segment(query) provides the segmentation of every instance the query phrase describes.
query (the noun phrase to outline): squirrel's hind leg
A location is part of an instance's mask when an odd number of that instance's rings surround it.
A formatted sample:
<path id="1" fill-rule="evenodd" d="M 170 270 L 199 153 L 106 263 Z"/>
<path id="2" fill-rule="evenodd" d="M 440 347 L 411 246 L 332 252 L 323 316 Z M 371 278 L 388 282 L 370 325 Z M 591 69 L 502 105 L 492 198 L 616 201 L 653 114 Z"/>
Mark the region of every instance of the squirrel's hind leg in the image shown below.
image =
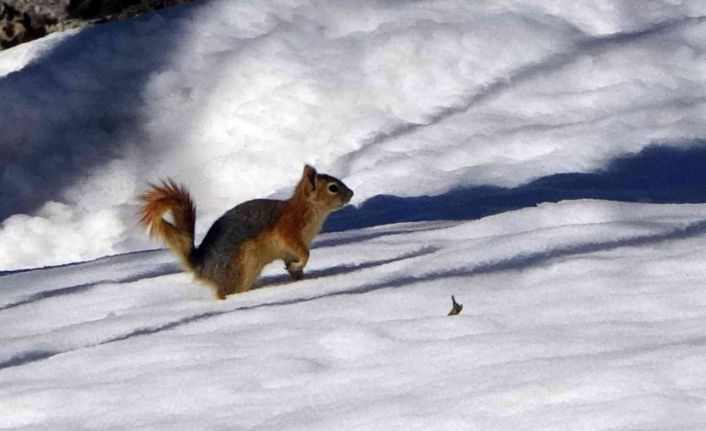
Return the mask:
<path id="1" fill-rule="evenodd" d="M 226 296 L 236 293 L 244 292 L 244 291 L 248 290 L 243 282 L 242 277 L 242 273 L 239 269 L 238 271 L 234 271 L 239 275 L 230 277 L 226 280 L 222 280 L 217 283 L 213 283 L 214 288 L 216 297 L 221 300 L 226 299 Z"/>
<path id="2" fill-rule="evenodd" d="M 213 258 L 201 271 L 197 272 L 197 278 L 213 289 L 217 299 L 222 300 L 226 299 L 226 296 L 238 292 L 237 287 L 240 283 L 241 278 L 241 273 L 237 263 L 225 259 L 218 261 Z"/>
<path id="3" fill-rule="evenodd" d="M 196 273 L 196 279 L 202 282 L 208 286 L 208 287 L 212 288 L 214 292 L 217 299 L 222 300 L 226 299 L 226 296 L 230 290 L 226 287 L 230 284 L 221 280 L 216 280 L 203 275 L 204 274 Z"/>
<path id="4" fill-rule="evenodd" d="M 245 244 L 241 248 L 235 260 L 234 264 L 237 269 L 238 277 L 232 285 L 230 293 L 240 293 L 248 291 L 252 286 L 261 273 L 266 263 L 266 259 L 262 255 L 261 250 L 256 244 Z"/>

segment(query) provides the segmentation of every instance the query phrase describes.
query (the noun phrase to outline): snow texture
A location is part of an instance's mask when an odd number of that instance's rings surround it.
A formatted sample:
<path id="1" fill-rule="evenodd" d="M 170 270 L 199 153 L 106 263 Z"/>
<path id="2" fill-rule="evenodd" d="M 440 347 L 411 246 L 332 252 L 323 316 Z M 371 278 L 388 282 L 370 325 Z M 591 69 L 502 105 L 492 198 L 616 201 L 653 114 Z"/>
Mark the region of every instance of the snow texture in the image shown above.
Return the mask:
<path id="1" fill-rule="evenodd" d="M 279 264 L 268 268 L 259 289 L 220 302 L 178 269 L 165 251 L 144 252 L 49 269 L 13 273 L 0 277 L 0 345 L 0 429 L 62 429 L 398 430 L 554 430 L 703 429 L 706 425 L 706 294 L 702 288 L 706 277 L 706 205 L 660 205 L 581 200 L 542 205 L 470 221 L 400 224 L 324 235 L 316 242 L 306 280 L 290 283 Z M 460 315 L 446 318 L 452 293 L 465 307 Z"/>
<path id="2" fill-rule="evenodd" d="M 0 52 L 0 429 L 25 430 L 626 430 L 706 430 L 706 122 L 706 3 L 699 1 L 328 1 L 213 1 L 198 2 L 131 19 L 58 35 Z M 288 195 L 306 161 L 342 179 L 356 191 L 354 204 L 334 214 L 314 244 L 304 280 L 291 283 L 280 261 L 267 267 L 255 290 L 217 302 L 210 290 L 179 270 L 175 257 L 150 242 L 136 224 L 136 197 L 151 182 L 169 176 L 188 186 L 198 205 L 197 237 L 224 211 L 245 198 Z M 447 317 L 453 295 L 464 307 L 460 315 Z"/>
<path id="3" fill-rule="evenodd" d="M 15 269 L 70 262 L 153 247 L 134 223 L 135 197 L 152 181 L 171 176 L 191 188 L 199 209 L 198 230 L 202 233 L 228 206 L 250 198 L 287 195 L 305 161 L 345 180 L 356 192 L 357 205 L 376 195 L 407 197 L 443 194 L 461 187 L 483 186 L 516 187 L 555 173 L 599 171 L 613 160 L 654 145 L 688 149 L 705 136 L 706 4 L 701 1 L 584 1 L 569 5 L 548 1 L 414 1 L 314 2 L 289 0 L 253 2 L 220 0 L 200 2 L 122 22 L 106 24 L 0 53 L 0 96 L 2 141 L 0 145 L 0 269 Z"/>

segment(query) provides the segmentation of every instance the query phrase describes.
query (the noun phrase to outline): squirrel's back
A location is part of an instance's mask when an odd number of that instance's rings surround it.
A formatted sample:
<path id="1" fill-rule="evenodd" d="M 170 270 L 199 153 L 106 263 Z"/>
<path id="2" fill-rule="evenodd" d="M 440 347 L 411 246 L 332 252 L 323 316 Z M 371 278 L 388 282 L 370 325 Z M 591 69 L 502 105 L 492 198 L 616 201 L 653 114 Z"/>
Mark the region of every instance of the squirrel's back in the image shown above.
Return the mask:
<path id="1" fill-rule="evenodd" d="M 196 264 L 196 271 L 198 275 L 217 282 L 230 280 L 234 274 L 229 273 L 235 270 L 233 264 L 239 252 L 239 248 L 234 246 L 243 243 L 267 232 L 269 228 L 273 227 L 282 213 L 283 201 L 267 199 L 257 199 L 242 203 L 232 208 L 213 223 L 200 245 L 194 251 L 193 257 Z"/>

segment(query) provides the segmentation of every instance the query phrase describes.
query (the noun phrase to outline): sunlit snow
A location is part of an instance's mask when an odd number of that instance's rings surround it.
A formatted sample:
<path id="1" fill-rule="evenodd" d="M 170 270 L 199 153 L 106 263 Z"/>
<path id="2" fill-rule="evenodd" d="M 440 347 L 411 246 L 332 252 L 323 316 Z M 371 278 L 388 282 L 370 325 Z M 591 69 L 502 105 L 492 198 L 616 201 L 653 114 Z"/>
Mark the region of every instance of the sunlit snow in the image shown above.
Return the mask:
<path id="1" fill-rule="evenodd" d="M 38 40 L 0 54 L 0 430 L 129 430 L 706 430 L 706 119 L 706 3 L 699 1 L 332 1 L 328 2 L 211 0 Z M 136 197 L 150 182 L 168 176 L 189 187 L 198 205 L 197 241 L 220 213 L 247 198 L 288 196 L 306 161 L 343 180 L 356 191 L 354 205 L 334 214 L 314 245 L 303 281 L 291 282 L 279 261 L 267 267 L 255 290 L 217 302 L 210 290 L 179 270 L 176 260 L 136 226 Z M 452 294 L 465 307 L 459 316 L 448 317 Z"/>
<path id="2" fill-rule="evenodd" d="M 706 312 L 705 205 L 660 205 L 573 201 L 520 210 L 469 222 L 425 222 L 322 235 L 313 251 L 307 280 L 290 284 L 279 264 L 269 268 L 259 289 L 217 303 L 209 291 L 178 271 L 167 252 L 145 252 L 59 268 L 5 275 L 1 279 L 0 427 L 15 429 L 138 429 L 370 429 L 588 430 L 611 429 L 702 429 L 706 424 Z M 447 317 L 452 293 L 465 307 L 459 316 Z"/>
<path id="3" fill-rule="evenodd" d="M 705 87 L 706 3 L 699 1 L 582 1 L 568 6 L 551 1 L 401 1 L 331 2 L 222 0 L 199 2 L 129 20 L 86 29 L 61 39 L 42 55 L 0 79 L 2 172 L 0 187 L 0 268 L 13 269 L 76 261 L 151 247 L 134 223 L 135 199 L 147 182 L 170 176 L 190 187 L 199 207 L 199 228 L 204 231 L 224 210 L 224 203 L 288 192 L 305 161 L 346 180 L 355 191 L 358 204 L 375 195 L 415 196 L 444 193 L 461 186 L 493 185 L 511 188 L 553 173 L 598 171 L 615 158 L 655 145 L 684 148 L 706 135 Z M 17 51 L 11 48 L 0 55 L 9 62 Z"/>

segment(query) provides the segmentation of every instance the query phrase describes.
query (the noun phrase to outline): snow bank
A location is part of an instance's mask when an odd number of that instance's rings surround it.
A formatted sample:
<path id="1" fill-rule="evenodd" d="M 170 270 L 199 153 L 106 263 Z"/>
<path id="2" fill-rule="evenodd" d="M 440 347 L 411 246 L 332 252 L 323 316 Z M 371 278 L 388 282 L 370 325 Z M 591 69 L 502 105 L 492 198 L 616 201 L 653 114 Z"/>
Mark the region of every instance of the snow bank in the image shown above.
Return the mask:
<path id="1" fill-rule="evenodd" d="M 542 205 L 469 222 L 423 222 L 322 235 L 313 249 L 306 280 L 289 284 L 280 263 L 267 268 L 262 288 L 214 302 L 209 291 L 178 270 L 166 251 L 143 252 L 57 268 L 0 275 L 0 307 L 0 428 L 70 430 L 77 429 L 381 430 L 509 430 L 703 429 L 706 419 L 705 307 L 706 257 L 706 205 L 624 204 L 585 200 Z M 461 315 L 446 318 L 452 293 L 465 306 Z"/>
<path id="2" fill-rule="evenodd" d="M 199 209 L 199 233 L 231 204 L 254 197 L 287 194 L 305 161 L 342 178 L 356 191 L 357 203 L 377 194 L 413 196 L 480 184 L 514 186 L 550 173 L 597 170 L 615 157 L 655 144 L 681 146 L 704 135 L 704 48 L 706 44 L 705 4 L 699 1 L 648 1 L 636 6 L 620 1 L 581 2 L 575 5 L 558 5 L 554 2 L 401 2 L 367 1 L 362 3 L 289 1 L 233 2 L 225 0 L 196 3 L 67 35 L 28 63 L 16 48 L 0 54 L 3 71 L 15 70 L 0 79 L 1 127 L 0 192 L 0 268 L 9 269 L 61 263 L 151 247 L 134 223 L 135 197 L 149 182 L 168 175 L 191 187 Z"/>

